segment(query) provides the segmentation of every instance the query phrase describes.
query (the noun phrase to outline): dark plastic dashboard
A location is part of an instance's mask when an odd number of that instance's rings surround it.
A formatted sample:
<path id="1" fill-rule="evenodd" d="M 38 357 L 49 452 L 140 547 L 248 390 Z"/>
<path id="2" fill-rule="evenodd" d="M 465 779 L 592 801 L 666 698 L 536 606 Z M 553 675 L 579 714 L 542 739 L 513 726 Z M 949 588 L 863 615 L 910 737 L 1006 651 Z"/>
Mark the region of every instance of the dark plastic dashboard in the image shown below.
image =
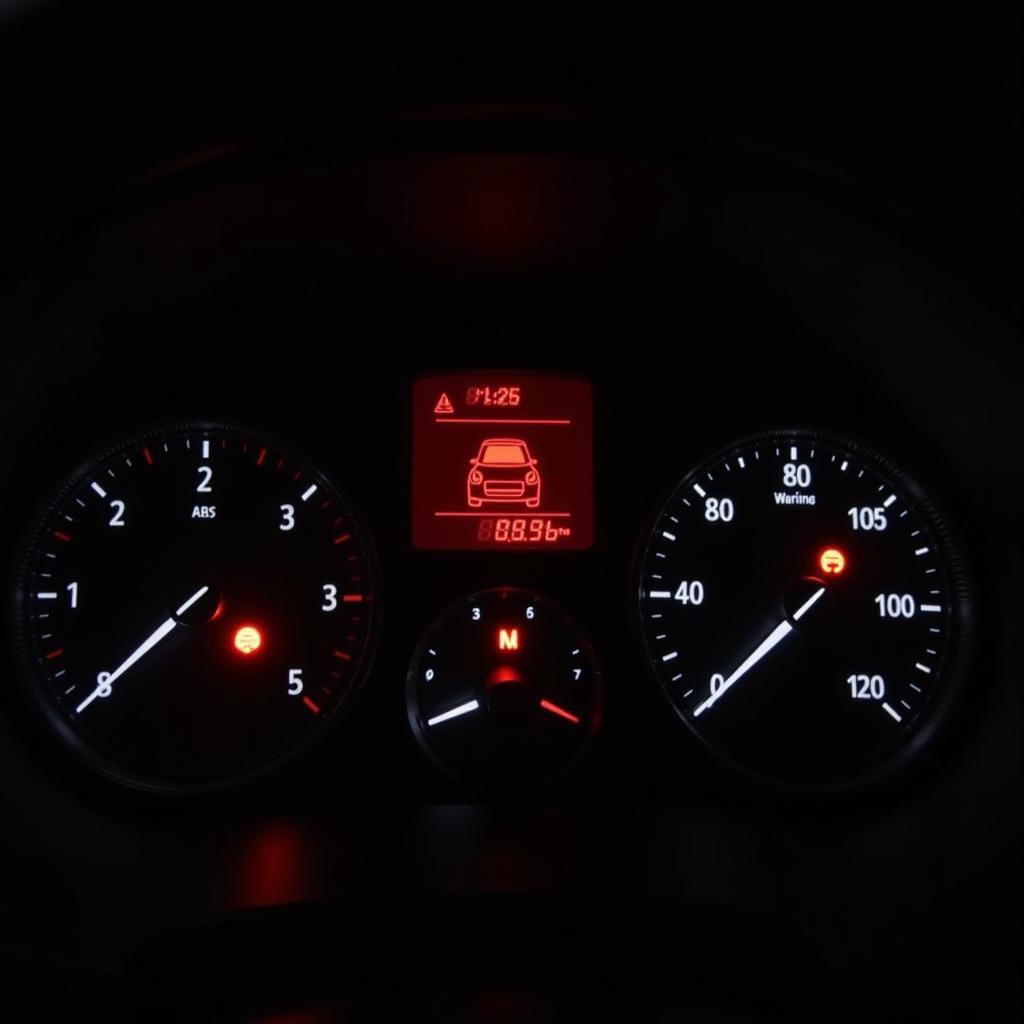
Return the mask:
<path id="1" fill-rule="evenodd" d="M 497 109 L 396 116 L 349 133 L 344 147 L 253 142 L 199 155 L 125 184 L 46 233 L 6 282 L 0 301 L 3 561 L 13 582 L 29 535 L 53 492 L 82 460 L 127 435 L 159 425 L 202 420 L 238 424 L 291 441 L 337 481 L 367 527 L 379 565 L 380 642 L 358 698 L 306 754 L 258 785 L 203 797 L 151 796 L 98 779 L 69 757 L 23 697 L 10 629 L 0 659 L 0 801 L 6 822 L 0 939 L 7 969 L 63 1007 L 62 983 L 115 1018 L 257 1017 L 319 1020 L 339 997 L 403 1012 L 429 994 L 437 1013 L 462 1012 L 464 989 L 476 1013 L 657 1015 L 687 1008 L 720 1020 L 806 1014 L 841 1019 L 960 1016 L 1010 997 L 1016 983 L 1006 942 L 1016 923 L 1019 676 L 1014 654 L 1020 482 L 1011 417 L 1022 366 L 1015 330 L 907 218 L 835 178 L 751 149 L 668 132 L 648 136 L 584 118 Z M 904 771 L 844 794 L 793 794 L 734 773 L 704 752 L 668 710 L 645 655 L 636 606 L 638 559 L 654 518 L 681 477 L 712 452 L 747 435 L 792 427 L 845 435 L 890 455 L 922 481 L 954 525 L 970 571 L 973 644 L 967 670 L 937 736 Z M 467 594 L 500 585 L 529 588 L 559 601 L 592 635 L 608 689 L 602 728 L 577 770 L 526 797 L 449 780 L 424 758 L 405 719 L 405 672 L 422 633 L 439 612 Z M 594 396 L 594 546 L 584 551 L 423 551 L 411 545 L 411 400 L 420 375 L 466 371 L 556 373 L 591 382 Z"/>

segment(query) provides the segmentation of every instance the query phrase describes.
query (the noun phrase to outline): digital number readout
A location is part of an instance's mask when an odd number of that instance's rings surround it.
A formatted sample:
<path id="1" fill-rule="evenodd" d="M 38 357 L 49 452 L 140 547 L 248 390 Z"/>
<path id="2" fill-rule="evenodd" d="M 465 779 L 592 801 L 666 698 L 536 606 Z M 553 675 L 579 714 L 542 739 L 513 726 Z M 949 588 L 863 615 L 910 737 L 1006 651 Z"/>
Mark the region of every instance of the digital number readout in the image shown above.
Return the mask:
<path id="1" fill-rule="evenodd" d="M 463 374 L 424 377 L 415 382 L 413 398 L 413 487 L 412 536 L 415 547 L 437 550 L 492 549 L 588 549 L 593 543 L 593 488 L 592 389 L 587 381 L 547 375 L 488 375 L 486 380 Z"/>
<path id="2" fill-rule="evenodd" d="M 477 538 L 481 543 L 516 544 L 525 544 L 556 543 L 560 540 L 571 536 L 571 527 L 560 525 L 554 520 L 541 518 L 485 518 L 480 520 Z"/>
<path id="3" fill-rule="evenodd" d="M 522 400 L 522 387 L 516 385 L 499 387 L 481 386 L 469 386 L 466 391 L 466 406 L 484 406 L 515 407 L 519 406 Z"/>

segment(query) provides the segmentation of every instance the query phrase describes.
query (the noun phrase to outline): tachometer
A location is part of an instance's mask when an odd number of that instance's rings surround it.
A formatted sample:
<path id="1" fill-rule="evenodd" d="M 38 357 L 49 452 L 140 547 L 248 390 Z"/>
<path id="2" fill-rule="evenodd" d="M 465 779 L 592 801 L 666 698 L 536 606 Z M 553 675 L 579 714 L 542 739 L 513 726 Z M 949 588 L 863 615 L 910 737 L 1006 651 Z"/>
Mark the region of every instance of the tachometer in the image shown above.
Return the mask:
<path id="1" fill-rule="evenodd" d="M 72 748 L 103 773 L 145 788 L 170 789 L 208 786 L 256 773 L 302 746 L 348 700 L 362 678 L 370 640 L 374 591 L 371 559 L 364 535 L 338 490 L 325 475 L 278 441 L 228 427 L 196 424 L 134 438 L 93 460 L 63 488 L 30 545 L 18 593 L 18 622 L 29 686 L 49 719 Z"/>
<path id="2" fill-rule="evenodd" d="M 648 655 L 670 703 L 690 728 L 719 754 L 754 773 L 801 785 L 841 785 L 876 774 L 904 759 L 925 740 L 951 696 L 965 653 L 970 611 L 961 560 L 944 523 L 922 492 L 887 460 L 855 444 L 805 431 L 755 437 L 724 450 L 686 476 L 661 512 L 648 542 L 641 566 L 640 607 Z"/>

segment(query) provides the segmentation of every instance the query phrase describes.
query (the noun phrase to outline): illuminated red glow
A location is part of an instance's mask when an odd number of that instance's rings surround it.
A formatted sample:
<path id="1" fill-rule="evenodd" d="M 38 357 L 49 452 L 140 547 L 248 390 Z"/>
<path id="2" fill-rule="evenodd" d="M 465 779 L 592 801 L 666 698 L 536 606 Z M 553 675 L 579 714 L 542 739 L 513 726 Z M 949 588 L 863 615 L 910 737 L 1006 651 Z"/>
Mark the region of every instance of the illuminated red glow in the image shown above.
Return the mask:
<path id="1" fill-rule="evenodd" d="M 318 844 L 315 837 L 291 821 L 272 821 L 243 836 L 240 847 L 229 852 L 225 867 L 226 876 L 219 891 L 227 897 L 230 906 L 254 907 L 290 904 L 314 898 L 320 884 L 317 854 Z"/>
<path id="2" fill-rule="evenodd" d="M 233 638 L 233 646 L 236 651 L 245 656 L 249 656 L 257 652 L 263 645 L 262 633 L 255 626 L 247 624 L 237 629 Z"/>
<path id="3" fill-rule="evenodd" d="M 593 542 L 593 486 L 592 389 L 589 382 L 550 375 L 499 374 L 445 374 L 417 380 L 413 395 L 413 543 L 419 549 L 460 550 L 479 548 L 587 550 Z"/>
<path id="4" fill-rule="evenodd" d="M 580 718 L 568 711 L 558 706 L 546 699 L 540 700 L 540 707 L 545 710 L 575 724 L 580 724 Z"/>
<path id="5" fill-rule="evenodd" d="M 56 530 L 53 531 L 55 537 L 60 540 L 64 542 L 68 542 L 71 538 L 63 532 Z"/>
<path id="6" fill-rule="evenodd" d="M 143 447 L 142 450 L 143 455 L 148 465 L 153 465 L 153 457 L 148 447 Z"/>
<path id="7" fill-rule="evenodd" d="M 827 575 L 836 576 L 844 572 L 847 560 L 842 551 L 837 548 L 831 547 L 824 549 L 819 558 L 819 565 L 822 571 Z"/>
<path id="8" fill-rule="evenodd" d="M 511 665 L 501 665 L 494 669 L 486 679 L 485 685 L 489 688 L 505 685 L 518 684 L 522 684 L 523 680 L 519 671 Z"/>

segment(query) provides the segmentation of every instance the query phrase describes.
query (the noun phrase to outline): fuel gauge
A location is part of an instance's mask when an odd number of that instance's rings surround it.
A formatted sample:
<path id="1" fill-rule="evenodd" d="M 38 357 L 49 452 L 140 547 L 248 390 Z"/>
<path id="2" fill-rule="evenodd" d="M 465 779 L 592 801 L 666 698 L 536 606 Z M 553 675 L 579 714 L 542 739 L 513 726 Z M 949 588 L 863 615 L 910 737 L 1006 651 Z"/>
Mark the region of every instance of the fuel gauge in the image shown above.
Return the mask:
<path id="1" fill-rule="evenodd" d="M 423 750 L 447 773 L 467 783 L 509 790 L 532 788 L 566 772 L 583 756 L 599 726 L 603 702 L 603 684 L 590 641 L 576 622 L 555 603 L 524 589 L 501 588 L 470 595 L 446 611 L 429 629 L 417 649 L 408 675 L 407 698 L 409 721 Z"/>

